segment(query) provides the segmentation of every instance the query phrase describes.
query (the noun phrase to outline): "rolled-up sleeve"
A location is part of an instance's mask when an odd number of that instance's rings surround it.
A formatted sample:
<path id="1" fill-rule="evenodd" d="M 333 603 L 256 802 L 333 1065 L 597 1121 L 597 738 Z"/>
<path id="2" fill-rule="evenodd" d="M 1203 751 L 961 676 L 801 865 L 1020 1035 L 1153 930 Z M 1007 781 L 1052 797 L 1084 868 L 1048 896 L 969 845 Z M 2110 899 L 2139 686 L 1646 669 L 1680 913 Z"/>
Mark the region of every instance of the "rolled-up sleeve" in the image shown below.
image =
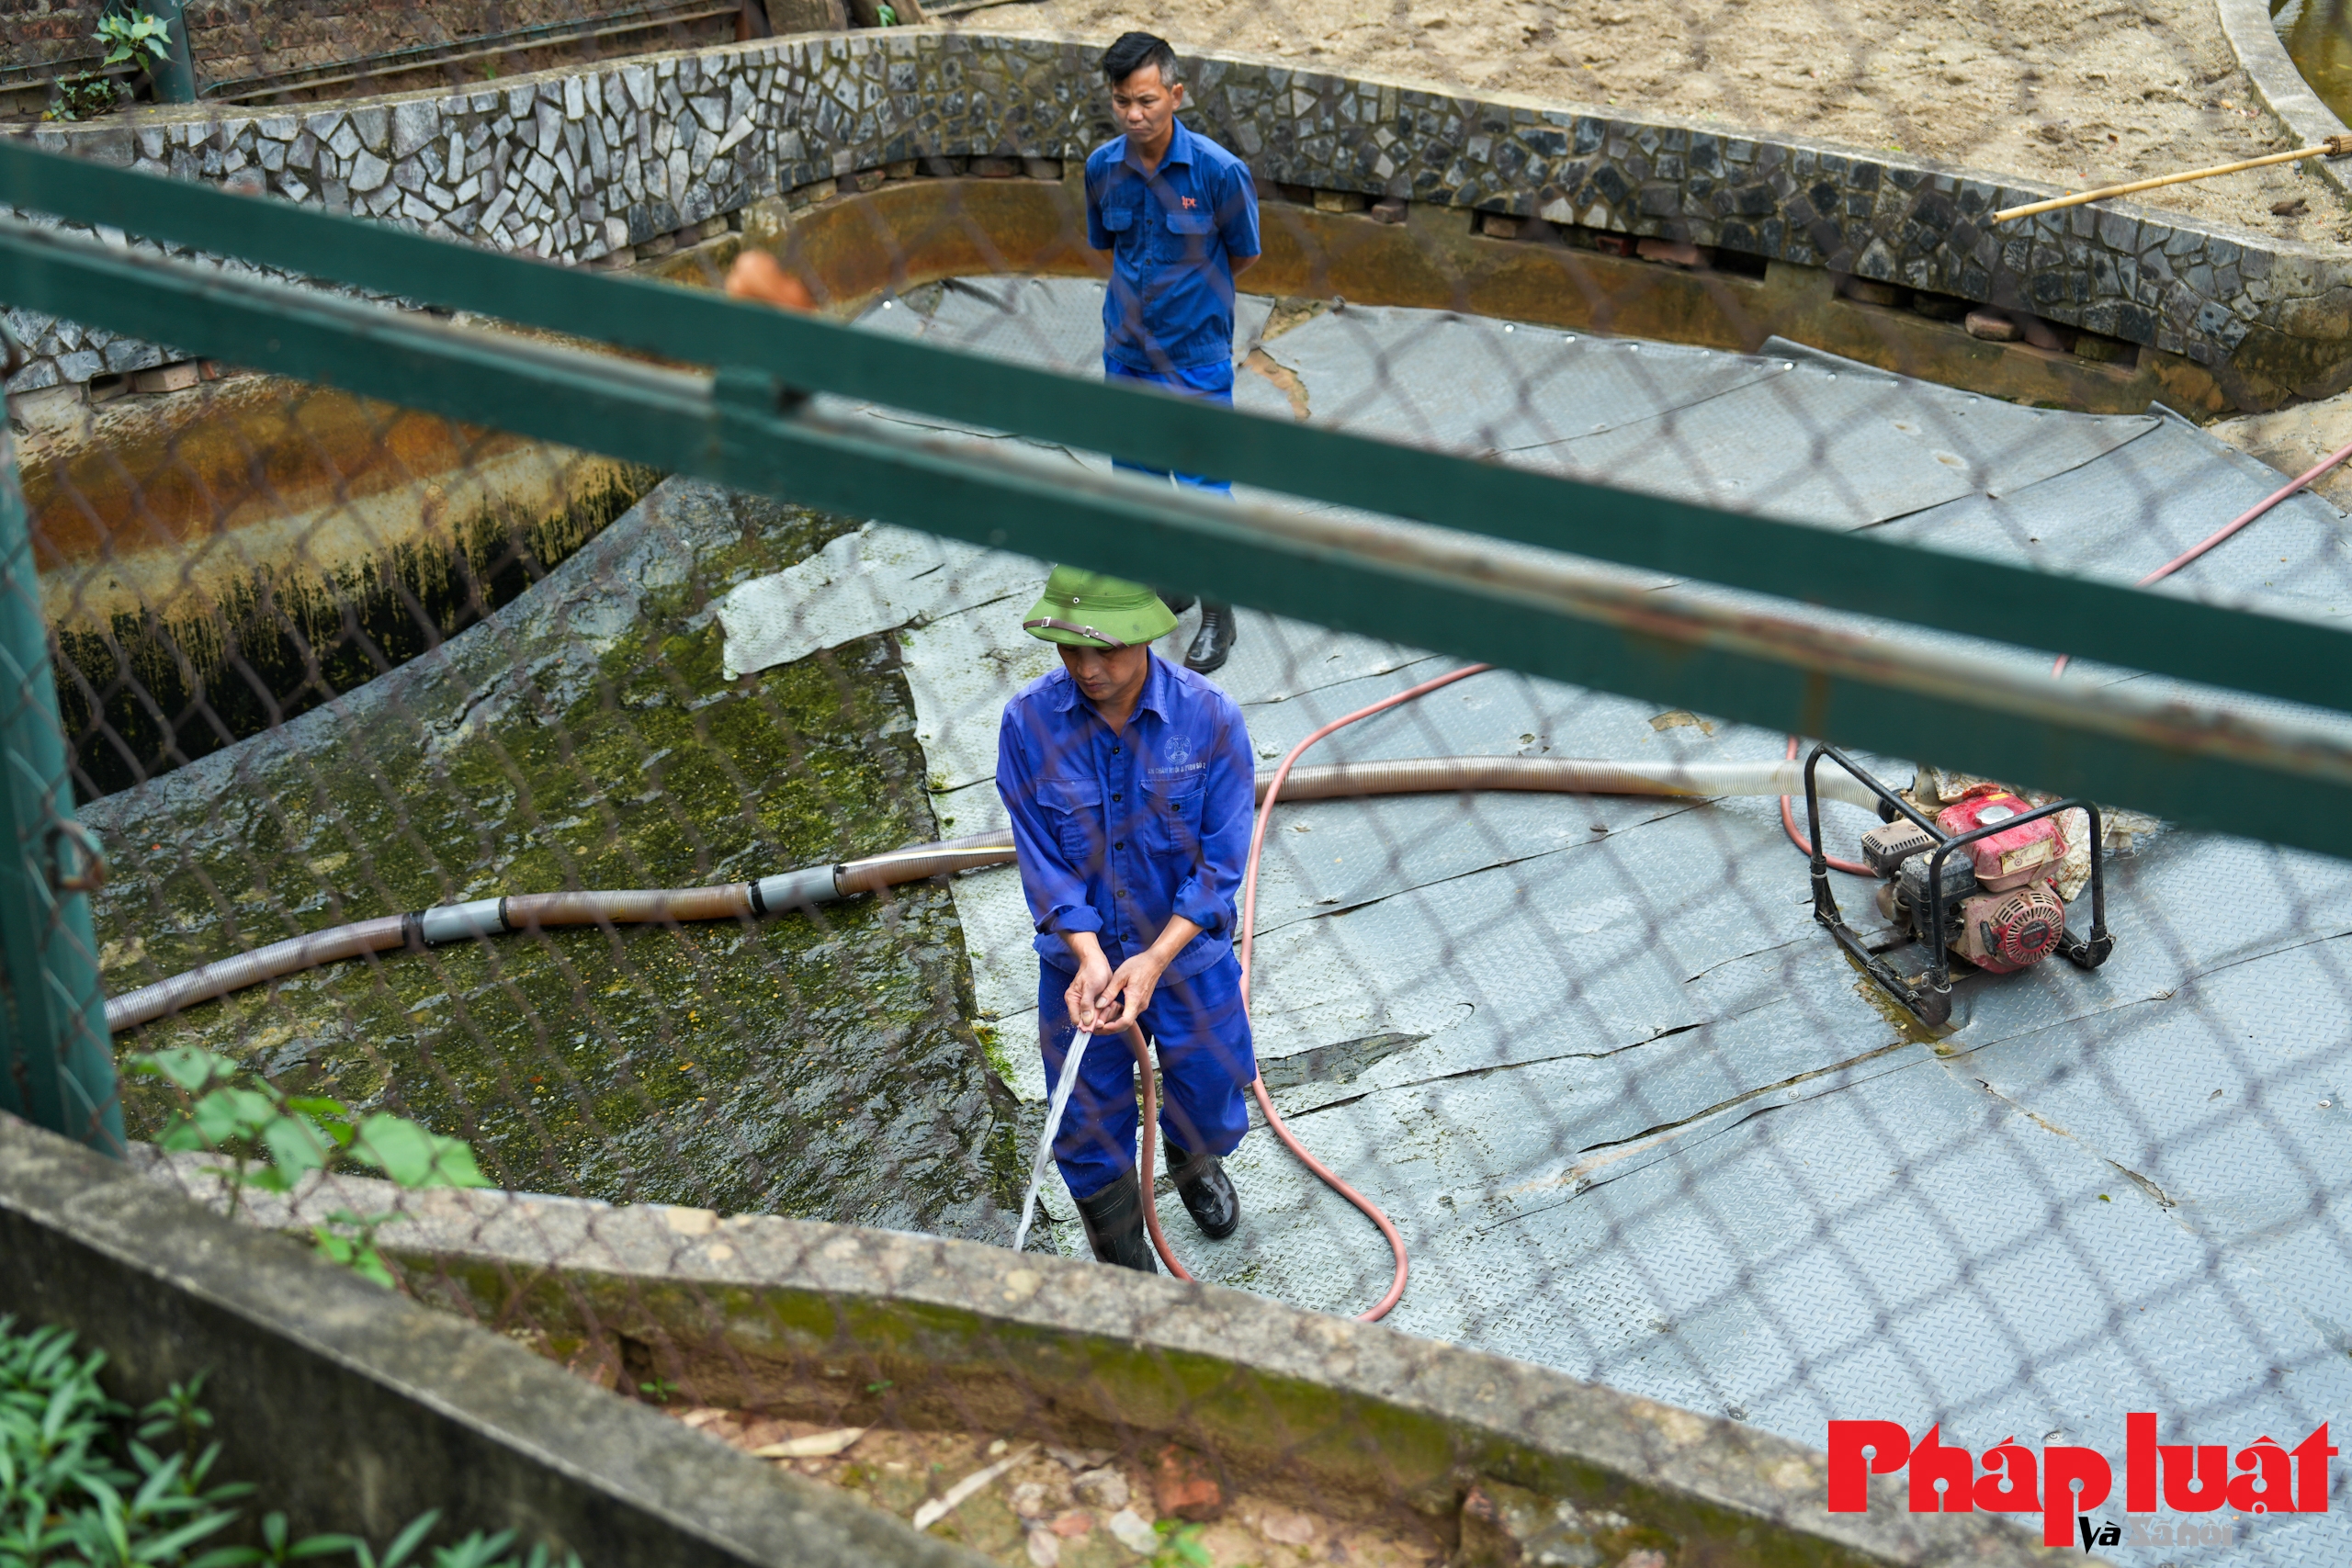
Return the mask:
<path id="1" fill-rule="evenodd" d="M 996 784 L 1012 822 L 1017 864 L 1035 931 L 1042 932 L 1101 931 L 1102 915 L 1088 902 L 1086 879 L 1065 860 L 1052 826 L 1038 805 L 1037 770 L 1044 748 L 1040 737 L 1030 734 L 1022 721 L 1024 704 L 1009 703 L 1001 720 Z"/>
<path id="2" fill-rule="evenodd" d="M 1254 763 L 1244 722 L 1238 708 L 1227 700 L 1224 703 L 1204 786 L 1200 857 L 1191 874 L 1180 886 L 1172 901 L 1172 912 L 1195 923 L 1209 936 L 1230 937 L 1234 923 L 1234 912 L 1255 818 Z"/>

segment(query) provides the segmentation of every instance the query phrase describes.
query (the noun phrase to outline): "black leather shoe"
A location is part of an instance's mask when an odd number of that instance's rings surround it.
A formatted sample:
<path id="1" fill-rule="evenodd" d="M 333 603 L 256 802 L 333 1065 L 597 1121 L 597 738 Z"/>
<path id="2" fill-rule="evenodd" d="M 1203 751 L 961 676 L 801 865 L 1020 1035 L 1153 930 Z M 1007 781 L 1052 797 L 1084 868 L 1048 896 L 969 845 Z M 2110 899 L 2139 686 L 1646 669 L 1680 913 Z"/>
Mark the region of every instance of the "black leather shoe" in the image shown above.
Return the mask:
<path id="1" fill-rule="evenodd" d="M 1214 672 L 1226 662 L 1237 636 L 1234 615 L 1231 606 L 1203 601 L 1200 626 L 1185 656 L 1184 662 L 1187 668 L 1203 674 Z"/>
<path id="2" fill-rule="evenodd" d="M 1149 1273 L 1159 1272 L 1157 1260 L 1147 1234 L 1138 1174 L 1132 1168 L 1098 1193 L 1077 1201 L 1082 1224 L 1097 1260 Z"/>
<path id="3" fill-rule="evenodd" d="M 1155 590 L 1171 614 L 1181 615 L 1192 608 L 1196 602 L 1195 596 L 1187 594 L 1174 594 L 1165 591 Z"/>
<path id="4" fill-rule="evenodd" d="M 1162 1140 L 1170 1176 L 1185 1207 L 1200 1230 L 1211 1239 L 1225 1239 L 1237 1228 L 1240 1213 L 1238 1195 L 1218 1157 L 1212 1154 L 1189 1154 Z"/>

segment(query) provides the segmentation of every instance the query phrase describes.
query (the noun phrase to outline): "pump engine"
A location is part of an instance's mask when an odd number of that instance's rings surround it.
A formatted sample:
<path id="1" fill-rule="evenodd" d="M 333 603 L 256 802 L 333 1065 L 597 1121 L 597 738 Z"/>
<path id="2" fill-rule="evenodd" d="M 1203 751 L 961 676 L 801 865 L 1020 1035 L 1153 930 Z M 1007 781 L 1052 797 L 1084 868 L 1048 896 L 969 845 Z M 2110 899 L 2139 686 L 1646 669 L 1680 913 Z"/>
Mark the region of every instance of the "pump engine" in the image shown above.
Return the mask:
<path id="1" fill-rule="evenodd" d="M 1986 828 L 1994 829 L 1946 861 L 1939 888 L 1946 904 L 1943 929 L 1951 949 L 1975 967 L 1994 973 L 2010 973 L 2039 962 L 2056 951 L 2064 932 L 2065 908 L 2050 877 L 2069 852 L 2058 818 L 2042 817 L 2003 828 L 2033 809 L 2030 803 L 1996 784 L 1977 785 L 1937 814 L 1936 826 L 1948 838 Z M 1927 940 L 1928 852 L 1940 841 L 1917 824 L 1902 818 L 1862 836 L 1863 859 L 1883 877 L 1876 899 L 1882 917 L 1917 940 Z"/>
<path id="2" fill-rule="evenodd" d="M 1982 972 L 2005 976 L 2029 967 L 2057 953 L 2086 970 L 2102 964 L 2114 945 L 2106 929 L 2098 809 L 2087 801 L 2065 800 L 2037 807 L 1997 784 L 1978 784 L 1939 809 L 1932 820 L 1834 749 L 1824 746 L 1807 757 L 1804 773 L 1813 849 L 1811 866 L 1815 917 L 1884 990 L 1926 1024 L 1939 1026 L 1950 1019 L 1951 956 Z M 1823 846 L 1815 769 L 1825 757 L 1846 770 L 1879 797 L 1883 825 L 1861 837 L 1865 864 L 1881 877 L 1875 902 L 1895 939 L 1870 944 L 1846 925 L 1829 882 L 1830 870 Z M 2066 929 L 2067 911 L 2053 879 L 2070 849 L 2061 822 L 2075 808 L 2086 814 L 2092 920 L 2088 937 L 2076 937 Z M 1928 949 L 1928 966 L 1917 975 L 1905 975 L 1885 956 L 1913 943 Z"/>

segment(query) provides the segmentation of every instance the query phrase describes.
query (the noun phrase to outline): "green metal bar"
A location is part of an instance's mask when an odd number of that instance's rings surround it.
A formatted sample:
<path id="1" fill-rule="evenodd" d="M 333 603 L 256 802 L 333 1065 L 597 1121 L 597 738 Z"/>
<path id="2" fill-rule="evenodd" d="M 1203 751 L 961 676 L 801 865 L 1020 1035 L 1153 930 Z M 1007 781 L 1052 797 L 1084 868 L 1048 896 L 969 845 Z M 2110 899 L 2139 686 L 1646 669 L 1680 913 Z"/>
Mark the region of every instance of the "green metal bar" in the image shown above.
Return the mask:
<path id="1" fill-rule="evenodd" d="M 1188 472 L 1216 472 L 1264 489 L 2023 647 L 2044 647 L 2060 626 L 2075 656 L 2293 701 L 2352 712 L 2352 630 L 1821 528 L 1731 513 L 1189 402 L 1148 390 L 1110 387 L 729 300 L 705 291 L 552 266 L 279 201 L 235 197 L 197 183 L 143 175 L 0 141 L 0 202 L 349 284 L 695 364 L 756 368 L 794 388 L 869 400 Z M 1197 587 L 1181 563 L 1170 585 Z"/>
<path id="2" fill-rule="evenodd" d="M 119 1156 L 126 1148 L 88 897 L 66 886 L 100 869 L 76 826 L 28 520 L 9 431 L 0 423 L 0 1109 Z"/>
<path id="3" fill-rule="evenodd" d="M 2017 663 L 1971 675 L 1967 660 L 1926 654 L 1767 615 L 1607 583 L 1574 562 L 1560 571 L 1495 558 L 1490 546 L 1442 530 L 1398 531 L 1205 502 L 1117 477 L 836 425 L 801 414 L 772 378 L 733 369 L 711 378 L 492 333 L 0 223 L 0 293 L 17 302 L 445 415 L 1047 558 L 1077 559 L 1148 581 L 1182 577 L 1244 603 L 1621 693 L 2123 803 L 2186 823 L 2352 855 L 2352 746 L 2343 737 L 2195 713 L 2121 691 L 2020 679 Z"/>

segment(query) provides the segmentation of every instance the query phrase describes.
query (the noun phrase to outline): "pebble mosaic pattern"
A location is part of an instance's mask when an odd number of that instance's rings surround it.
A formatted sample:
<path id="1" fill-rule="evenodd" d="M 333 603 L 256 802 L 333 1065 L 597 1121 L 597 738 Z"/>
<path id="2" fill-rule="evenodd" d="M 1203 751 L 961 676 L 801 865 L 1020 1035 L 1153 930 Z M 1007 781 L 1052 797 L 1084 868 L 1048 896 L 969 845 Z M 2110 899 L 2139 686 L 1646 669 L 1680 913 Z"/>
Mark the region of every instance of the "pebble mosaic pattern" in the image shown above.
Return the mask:
<path id="1" fill-rule="evenodd" d="M 2221 368 L 2256 333 L 2292 385 L 2352 355 L 2352 277 L 2318 250 L 2244 233 L 2202 230 L 2131 208 L 2078 209 L 1992 230 L 1986 213 L 2048 191 L 1831 147 L 1358 81 L 1257 61 L 1202 58 L 1192 68 L 1195 124 L 1242 152 L 1262 180 L 1503 212 L 1602 230 L 1681 239 L 2030 310 Z M 1075 157 L 1112 133 L 1087 46 L 1045 39 L 923 30 L 799 35 L 518 80 L 492 89 L 323 109 L 41 130 L 37 141 L 138 168 L 277 195 L 557 260 L 588 262 L 800 187 L 910 158 L 978 156 Z M 154 362 L 153 349 L 14 311 L 8 321 L 35 355 L 9 389 L 26 389 Z"/>

